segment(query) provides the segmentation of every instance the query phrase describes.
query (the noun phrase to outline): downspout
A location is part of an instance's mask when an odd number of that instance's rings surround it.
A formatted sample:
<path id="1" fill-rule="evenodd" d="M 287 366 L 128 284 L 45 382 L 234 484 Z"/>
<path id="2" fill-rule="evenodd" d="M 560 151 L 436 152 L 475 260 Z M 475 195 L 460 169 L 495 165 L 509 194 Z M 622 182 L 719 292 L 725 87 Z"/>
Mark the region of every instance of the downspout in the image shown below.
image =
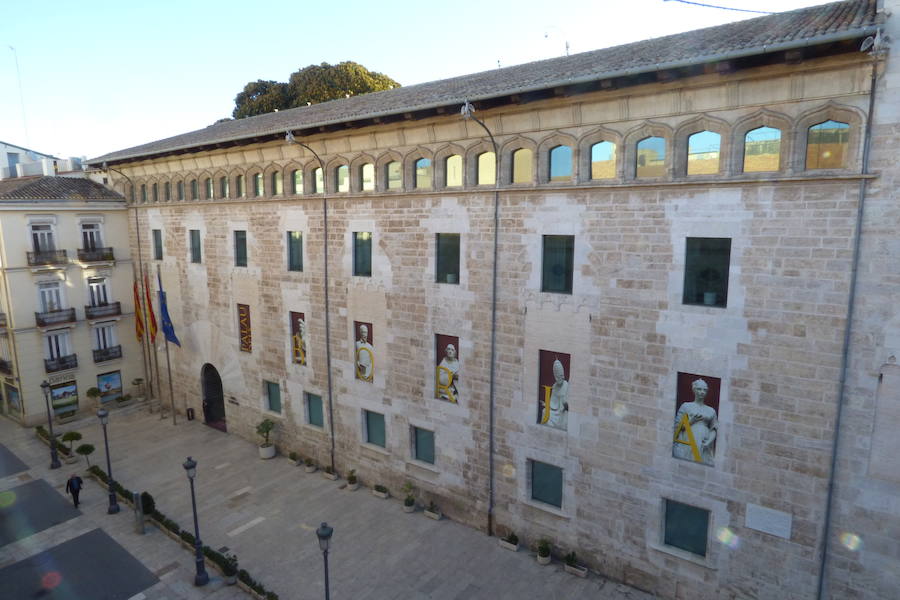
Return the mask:
<path id="1" fill-rule="evenodd" d="M 331 347 L 330 322 L 329 283 L 328 258 L 328 236 L 329 232 L 328 225 L 327 198 L 327 180 L 324 163 L 318 153 L 305 143 L 296 140 L 291 131 L 288 130 L 285 135 L 285 139 L 288 144 L 296 144 L 311 152 L 319 163 L 322 175 L 323 229 L 324 241 L 323 245 L 324 265 L 324 292 L 325 314 L 326 344 L 326 356 L 330 442 L 330 463 L 332 472 L 336 472 L 335 461 L 335 428 L 333 404 L 333 393 Z"/>
<path id="2" fill-rule="evenodd" d="M 144 287 L 144 278 L 142 258 L 141 232 L 139 223 L 137 207 L 134 204 L 134 184 L 130 177 L 129 177 L 119 170 L 110 166 L 104 161 L 101 168 L 105 171 L 112 171 L 120 175 L 127 180 L 131 191 L 132 209 L 134 210 L 135 230 L 138 252 L 138 265 L 140 282 L 140 286 L 143 291 Z M 145 329 L 141 346 L 143 357 L 142 365 L 144 369 L 145 380 L 148 384 L 148 390 L 152 393 L 154 389 L 149 376 L 148 363 L 151 359 L 150 345 L 148 325 L 148 319 L 147 308 L 144 300 L 148 295 L 147 290 L 144 290 L 143 297 L 140 302 L 140 306 L 135 308 L 136 314 L 139 309 L 143 314 L 143 320 Z M 154 384 L 156 384 L 156 393 L 158 398 L 160 393 L 158 377 Z M 173 408 L 173 425 L 174 423 L 174 406 Z"/>
<path id="3" fill-rule="evenodd" d="M 865 197 L 868 179 L 863 177 L 859 183 L 859 199 L 854 233 L 855 237 L 851 270 L 850 287 L 846 315 L 846 325 L 843 338 L 840 376 L 828 483 L 824 522 L 820 553 L 821 557 L 818 578 L 816 599 L 824 600 L 828 559 L 828 551 L 832 528 L 832 518 L 842 416 L 846 394 L 845 390 L 849 363 L 849 349 L 852 331 L 852 320 L 854 312 L 860 256 L 861 239 Z M 874 114 L 878 66 L 877 61 L 872 61 L 870 94 L 867 119 L 863 138 L 862 175 L 869 175 L 869 161 L 873 115 Z"/>
<path id="4" fill-rule="evenodd" d="M 498 271 L 499 225 L 500 156 L 497 145 L 493 135 L 484 122 L 474 116 L 474 107 L 466 100 L 461 109 L 461 113 L 464 119 L 471 119 L 483 128 L 488 135 L 493 148 L 495 161 L 495 183 L 493 197 L 493 206 L 494 210 L 493 223 L 494 234 L 493 245 L 491 318 L 490 384 L 489 391 L 489 498 L 487 520 L 487 532 L 489 536 L 493 536 L 493 517 L 495 489 L 495 469 L 494 465 L 495 451 L 495 391 L 496 369 L 496 338 Z"/>

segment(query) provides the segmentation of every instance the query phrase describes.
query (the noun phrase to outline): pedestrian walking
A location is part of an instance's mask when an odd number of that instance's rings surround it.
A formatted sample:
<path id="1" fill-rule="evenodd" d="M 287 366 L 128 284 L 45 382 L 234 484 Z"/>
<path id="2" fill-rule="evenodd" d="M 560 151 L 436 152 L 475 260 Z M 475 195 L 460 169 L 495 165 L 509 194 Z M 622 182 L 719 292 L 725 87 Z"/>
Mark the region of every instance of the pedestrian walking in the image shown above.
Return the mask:
<path id="1" fill-rule="evenodd" d="M 83 485 L 82 479 L 76 474 L 72 474 L 68 480 L 66 486 L 66 493 L 72 495 L 75 508 L 79 507 L 79 495 Z"/>

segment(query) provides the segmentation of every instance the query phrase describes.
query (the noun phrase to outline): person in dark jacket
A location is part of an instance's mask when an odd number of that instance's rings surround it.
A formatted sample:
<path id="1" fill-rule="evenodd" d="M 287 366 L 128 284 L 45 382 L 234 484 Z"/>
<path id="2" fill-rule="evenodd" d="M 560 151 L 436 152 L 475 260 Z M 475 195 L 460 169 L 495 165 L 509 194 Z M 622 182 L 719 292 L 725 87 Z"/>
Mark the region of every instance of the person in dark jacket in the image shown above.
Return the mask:
<path id="1" fill-rule="evenodd" d="M 79 495 L 83 485 L 82 479 L 76 474 L 72 474 L 68 480 L 66 486 L 66 493 L 72 495 L 75 508 L 79 507 Z"/>

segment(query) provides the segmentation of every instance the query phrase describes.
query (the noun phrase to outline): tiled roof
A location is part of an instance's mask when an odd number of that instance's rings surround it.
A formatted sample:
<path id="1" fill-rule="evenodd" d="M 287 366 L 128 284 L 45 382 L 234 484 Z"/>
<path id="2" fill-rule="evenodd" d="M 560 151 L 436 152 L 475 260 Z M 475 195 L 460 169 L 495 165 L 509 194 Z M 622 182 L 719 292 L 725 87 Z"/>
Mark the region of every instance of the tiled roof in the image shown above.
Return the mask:
<path id="1" fill-rule="evenodd" d="M 65 177 L 42 176 L 38 177 L 25 177 L 0 180 L 0 202 L 9 201 L 58 201 L 111 200 L 124 201 L 123 197 L 104 186 L 89 179 Z"/>
<path id="2" fill-rule="evenodd" d="M 624 45 L 374 93 L 214 124 L 206 128 L 108 154 L 88 161 L 92 164 L 147 156 L 201 146 L 281 133 L 287 130 L 322 126 L 360 119 L 393 115 L 445 106 L 458 107 L 465 100 L 479 100 L 667 68 L 806 46 L 812 43 L 852 38 L 873 33 L 880 20 L 877 10 L 877 0 L 844 0 L 831 3 Z"/>

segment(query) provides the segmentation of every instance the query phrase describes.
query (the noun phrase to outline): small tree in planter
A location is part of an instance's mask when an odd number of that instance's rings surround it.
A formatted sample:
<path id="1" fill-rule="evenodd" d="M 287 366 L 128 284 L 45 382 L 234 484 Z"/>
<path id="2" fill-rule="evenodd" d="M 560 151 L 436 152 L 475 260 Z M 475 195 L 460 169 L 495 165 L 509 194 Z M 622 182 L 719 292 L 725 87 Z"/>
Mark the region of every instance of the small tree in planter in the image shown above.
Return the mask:
<path id="1" fill-rule="evenodd" d="M 409 513 L 414 512 L 415 508 L 415 503 L 416 499 L 414 493 L 414 487 L 411 482 L 407 481 L 402 488 L 403 493 L 404 491 L 405 497 L 403 507 L 404 512 Z"/>
<path id="2" fill-rule="evenodd" d="M 236 585 L 239 568 L 237 555 L 233 554 L 228 554 L 226 553 L 221 564 L 223 574 L 226 585 Z"/>
<path id="3" fill-rule="evenodd" d="M 353 491 L 358 490 L 359 484 L 355 469 L 351 469 L 348 473 L 347 478 L 347 487 L 349 491 Z"/>
<path id="4" fill-rule="evenodd" d="M 372 490 L 372 494 L 378 497 L 383 499 L 387 499 L 390 495 L 388 490 L 385 486 L 380 484 L 376 484 Z"/>
<path id="5" fill-rule="evenodd" d="M 80 455 L 85 457 L 88 467 L 90 467 L 89 455 L 95 451 L 95 447 L 90 444 L 80 444 L 75 450 L 76 453 Z"/>
<path id="6" fill-rule="evenodd" d="M 538 543 L 537 548 L 537 562 L 542 565 L 546 565 L 550 563 L 551 559 L 551 546 L 549 541 L 545 539 L 541 539 Z"/>
<path id="7" fill-rule="evenodd" d="M 517 536 L 514 532 L 510 531 L 507 535 L 499 540 L 499 545 L 504 548 L 511 551 L 516 552 L 518 551 L 518 543 L 519 541 Z"/>
<path id="8" fill-rule="evenodd" d="M 297 466 L 302 462 L 298 454 L 294 451 L 290 451 L 288 455 L 289 461 L 295 466 Z"/>
<path id="9" fill-rule="evenodd" d="M 127 404 L 131 402 L 132 398 L 131 394 L 127 393 L 116 399 L 117 404 L 123 405 Z"/>
<path id="10" fill-rule="evenodd" d="M 439 508 L 433 500 L 431 500 L 428 506 L 424 511 L 425 516 L 434 520 L 439 520 L 442 518 L 442 514 Z"/>
<path id="11" fill-rule="evenodd" d="M 312 458 L 306 458 L 304 462 L 305 464 L 305 473 L 311 473 L 316 472 L 317 468 Z"/>
<path id="12" fill-rule="evenodd" d="M 63 434 L 61 438 L 63 442 L 68 442 L 69 446 L 68 447 L 70 455 L 73 450 L 73 441 L 80 441 L 83 435 L 76 431 L 70 431 Z"/>
<path id="13" fill-rule="evenodd" d="M 575 551 L 572 551 L 565 555 L 565 570 L 570 573 L 583 578 L 587 576 L 587 568 L 578 564 Z"/>
<path id="14" fill-rule="evenodd" d="M 100 402 L 101 392 L 99 388 L 95 387 L 91 387 L 86 391 L 86 395 L 94 401 L 97 408 L 99 408 L 101 403 Z"/>
<path id="15" fill-rule="evenodd" d="M 338 477 L 334 470 L 330 465 L 326 465 L 323 469 L 323 476 L 327 479 L 334 481 L 337 480 Z"/>
<path id="16" fill-rule="evenodd" d="M 275 455 L 275 449 L 274 444 L 271 443 L 269 437 L 275 427 L 275 423 L 271 420 L 267 418 L 258 424 L 255 432 L 263 438 L 263 442 L 259 447 L 259 456 L 263 459 L 272 459 Z"/>

